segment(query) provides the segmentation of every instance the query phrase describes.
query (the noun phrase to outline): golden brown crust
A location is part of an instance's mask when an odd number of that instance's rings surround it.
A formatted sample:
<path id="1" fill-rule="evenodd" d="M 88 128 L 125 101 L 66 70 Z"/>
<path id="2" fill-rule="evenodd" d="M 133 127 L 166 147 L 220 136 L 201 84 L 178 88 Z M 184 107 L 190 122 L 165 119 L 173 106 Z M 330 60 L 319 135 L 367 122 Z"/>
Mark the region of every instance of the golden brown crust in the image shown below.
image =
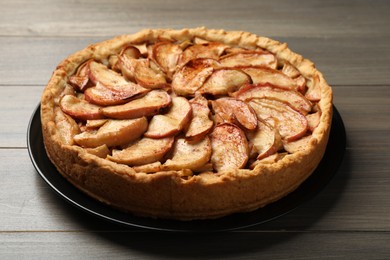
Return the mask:
<path id="1" fill-rule="evenodd" d="M 238 212 L 251 211 L 275 201 L 286 195 L 298 187 L 314 171 L 324 154 L 328 139 L 332 117 L 332 92 L 321 73 L 315 69 L 314 64 L 288 49 L 286 44 L 245 32 L 226 32 L 222 30 L 209 30 L 204 28 L 177 30 L 145 30 L 132 35 L 125 35 L 100 43 L 92 45 L 70 56 L 59 64 L 43 93 L 41 101 L 41 117 L 44 142 L 48 156 L 61 174 L 77 187 L 93 197 L 116 208 L 144 216 L 185 220 L 196 219 L 215 218 Z M 118 54 L 123 47 L 129 44 L 138 44 L 163 39 L 173 41 L 195 40 L 194 38 L 220 42 L 232 46 L 238 46 L 250 49 L 262 48 L 274 54 L 281 66 L 286 61 L 295 66 L 306 79 L 308 88 L 321 88 L 321 98 L 318 104 L 321 110 L 320 122 L 313 132 L 306 149 L 290 154 L 271 164 L 257 164 L 254 169 L 240 169 L 214 173 L 206 172 L 185 179 L 186 171 L 162 171 L 151 174 L 135 172 L 131 167 L 94 156 L 71 142 L 66 143 L 57 127 L 55 112 L 59 97 L 66 85 L 69 76 L 75 73 L 79 65 L 91 58 L 106 64 L 112 54 Z"/>

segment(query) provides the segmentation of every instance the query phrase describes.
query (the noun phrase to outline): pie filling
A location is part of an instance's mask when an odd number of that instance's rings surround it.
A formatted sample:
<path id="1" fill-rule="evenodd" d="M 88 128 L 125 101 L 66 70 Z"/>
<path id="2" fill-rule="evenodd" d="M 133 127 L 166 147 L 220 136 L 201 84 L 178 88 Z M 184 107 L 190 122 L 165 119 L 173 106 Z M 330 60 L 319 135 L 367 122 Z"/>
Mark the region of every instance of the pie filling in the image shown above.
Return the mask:
<path id="1" fill-rule="evenodd" d="M 306 85 L 306 81 L 297 68 L 287 62 L 280 64 L 275 55 L 261 48 L 249 49 L 196 38 L 194 42 L 179 42 L 163 41 L 126 46 L 117 54 L 110 56 L 108 65 L 92 59 L 81 64 L 74 75 L 70 76 L 65 88 L 58 101 L 61 111 L 66 114 L 72 130 L 68 139 L 69 144 L 82 146 L 90 153 L 114 162 L 131 166 L 136 170 L 150 173 L 162 171 L 188 169 L 187 174 L 191 175 L 206 171 L 216 172 L 237 169 L 253 169 L 257 164 L 271 156 L 276 158 L 305 149 L 305 144 L 310 141 L 310 135 L 320 122 L 321 108 L 317 105 L 321 97 L 320 89 L 309 89 Z"/>

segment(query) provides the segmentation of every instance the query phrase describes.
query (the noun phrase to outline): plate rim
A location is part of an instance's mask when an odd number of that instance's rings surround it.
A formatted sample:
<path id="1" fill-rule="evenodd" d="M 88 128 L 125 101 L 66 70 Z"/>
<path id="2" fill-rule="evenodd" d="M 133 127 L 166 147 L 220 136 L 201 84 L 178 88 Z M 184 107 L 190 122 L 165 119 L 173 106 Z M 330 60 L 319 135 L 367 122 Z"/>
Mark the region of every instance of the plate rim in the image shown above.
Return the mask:
<path id="1" fill-rule="evenodd" d="M 33 112 L 28 124 L 27 135 L 27 146 L 30 159 L 36 171 L 47 184 L 63 199 L 75 207 L 101 219 L 125 226 L 157 231 L 192 232 L 210 232 L 229 231 L 241 229 L 269 222 L 286 214 L 312 199 L 322 191 L 333 178 L 342 162 L 345 153 L 346 145 L 346 135 L 345 126 L 341 116 L 337 109 L 333 104 L 332 127 L 331 125 L 330 137 L 336 130 L 339 142 L 328 142 L 324 156 L 315 171 L 295 190 L 281 199 L 264 207 L 251 212 L 241 213 L 237 213 L 217 219 L 207 220 L 180 221 L 176 220 L 156 219 L 136 216 L 129 213 L 122 212 L 98 201 L 90 197 L 72 185 L 60 174 L 50 160 L 46 162 L 53 167 L 57 175 L 56 177 L 65 183 L 65 188 L 59 186 L 47 177 L 48 173 L 44 172 L 38 158 L 37 150 L 38 148 L 33 146 L 33 131 L 38 131 L 40 135 L 38 142 L 42 139 L 43 152 L 47 156 L 43 142 L 40 115 L 40 104 L 38 104 Z M 337 157 L 337 162 L 332 161 L 331 172 L 327 174 L 326 183 L 322 183 L 320 187 L 310 192 L 311 196 L 300 198 L 298 202 L 282 211 L 276 209 L 275 213 L 271 212 L 270 217 L 257 221 L 251 219 L 265 210 L 274 208 L 279 204 L 283 205 L 290 198 L 295 194 L 299 194 L 308 182 L 317 176 L 315 174 L 319 169 L 321 165 L 323 165 L 326 158 L 329 154 L 328 150 L 330 145 L 336 145 L 340 154 Z M 76 196 L 86 199 L 81 202 L 71 198 L 64 189 L 69 188 L 77 193 Z M 229 225 L 229 222 L 235 222 L 235 225 Z M 87 204 L 92 202 L 92 206 Z M 228 224 L 219 224 L 226 222 Z M 245 221 L 245 218 L 250 219 Z"/>

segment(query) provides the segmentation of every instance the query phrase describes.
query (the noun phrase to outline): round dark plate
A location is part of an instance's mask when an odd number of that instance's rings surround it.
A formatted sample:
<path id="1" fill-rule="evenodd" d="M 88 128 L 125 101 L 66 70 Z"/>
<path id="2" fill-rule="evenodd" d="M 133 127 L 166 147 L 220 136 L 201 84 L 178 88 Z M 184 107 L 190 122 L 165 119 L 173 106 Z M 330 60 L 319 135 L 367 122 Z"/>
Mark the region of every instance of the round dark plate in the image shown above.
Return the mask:
<path id="1" fill-rule="evenodd" d="M 176 231 L 225 231 L 243 228 L 263 223 L 284 215 L 315 196 L 318 192 L 322 190 L 335 174 L 342 160 L 344 154 L 346 143 L 346 137 L 344 125 L 341 117 L 335 106 L 332 122 L 332 126 L 329 140 L 325 154 L 318 167 L 308 179 L 293 192 L 287 196 L 265 207 L 252 212 L 235 214 L 215 220 L 180 221 L 145 218 L 136 216 L 116 210 L 97 201 L 84 194 L 63 178 L 48 158 L 44 147 L 40 117 L 40 106 L 38 106 L 34 112 L 29 123 L 27 135 L 27 142 L 29 154 L 33 164 L 39 174 L 49 185 L 58 194 L 73 205 L 93 215 L 109 221 L 129 226 L 153 230 Z"/>

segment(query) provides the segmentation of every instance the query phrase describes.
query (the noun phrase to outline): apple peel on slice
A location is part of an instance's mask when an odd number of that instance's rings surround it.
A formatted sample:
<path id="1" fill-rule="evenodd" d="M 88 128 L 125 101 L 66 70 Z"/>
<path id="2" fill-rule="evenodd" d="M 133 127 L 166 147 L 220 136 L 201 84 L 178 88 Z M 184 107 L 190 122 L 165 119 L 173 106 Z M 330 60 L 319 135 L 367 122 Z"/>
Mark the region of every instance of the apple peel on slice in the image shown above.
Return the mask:
<path id="1" fill-rule="evenodd" d="M 192 110 L 191 106 L 189 102 L 186 98 L 182 97 L 172 97 L 172 105 L 169 111 L 165 114 L 154 115 L 149 124 L 149 129 L 145 132 L 144 136 L 152 138 L 161 138 L 175 135 L 184 129 L 189 123 L 192 117 Z"/>
<path id="2" fill-rule="evenodd" d="M 253 66 L 262 66 L 274 69 L 278 68 L 277 67 L 277 59 L 272 53 L 264 51 L 244 51 L 240 52 L 234 52 L 223 56 L 219 59 L 223 67 L 230 67 Z"/>
<path id="3" fill-rule="evenodd" d="M 156 162 L 162 159 L 166 153 L 170 150 L 172 146 L 174 141 L 174 137 L 168 137 L 159 139 L 155 139 L 144 137 L 139 140 L 127 148 L 122 150 L 112 150 L 112 156 L 108 156 L 107 158 L 112 161 L 129 165 L 136 166 L 148 164 Z"/>
<path id="4" fill-rule="evenodd" d="M 252 82 L 250 76 L 242 71 L 237 69 L 231 68 L 222 68 L 218 69 L 215 69 L 211 75 L 207 79 L 198 91 L 203 94 L 210 94 L 216 96 L 227 95 L 236 91 L 241 87 Z"/>
<path id="5" fill-rule="evenodd" d="M 224 51 L 228 46 L 224 44 L 216 42 L 208 42 L 210 43 L 196 44 L 191 46 L 185 49 L 181 55 L 179 59 L 179 66 L 185 65 L 188 61 L 199 58 L 206 58 L 217 59 L 221 56 Z"/>
<path id="6" fill-rule="evenodd" d="M 197 143 L 192 143 L 188 142 L 185 138 L 178 138 L 175 142 L 173 147 L 172 158 L 167 160 L 162 166 L 162 170 L 176 170 L 189 169 L 195 171 L 200 168 L 204 166 L 210 159 L 211 155 L 211 144 L 210 139 L 207 137 L 201 141 Z"/>
<path id="7" fill-rule="evenodd" d="M 296 81 L 293 79 L 287 76 L 283 73 L 275 69 L 268 68 L 264 67 L 248 66 L 244 67 L 241 67 L 241 70 L 248 74 L 251 77 L 253 84 L 264 84 L 271 83 L 275 86 L 277 86 L 284 89 L 289 90 L 289 89 L 298 90 L 298 86 Z"/>
<path id="8" fill-rule="evenodd" d="M 130 101 L 126 104 L 114 106 L 109 106 L 101 108 L 101 113 L 106 116 L 110 118 L 121 119 L 129 119 L 138 118 L 144 116 L 150 116 L 158 114 L 162 111 L 170 106 L 172 102 L 170 95 L 167 92 L 159 90 L 152 90 L 144 96 L 140 98 Z"/>
<path id="9" fill-rule="evenodd" d="M 300 93 L 296 91 L 292 90 L 284 89 L 274 85 L 267 83 L 268 84 L 263 84 L 247 85 L 235 93 L 234 96 L 238 99 L 245 101 L 249 100 L 253 98 L 264 98 L 273 99 L 287 103 L 292 107 L 304 115 L 308 114 L 312 109 L 312 103 Z"/>
<path id="10" fill-rule="evenodd" d="M 266 120 L 270 118 L 276 119 L 276 125 L 282 138 L 287 141 L 293 141 L 300 138 L 305 134 L 308 128 L 307 118 L 292 108 L 286 103 L 274 100 L 262 99 L 255 98 L 249 101 L 249 105 L 253 108 L 259 118 Z"/>
<path id="11" fill-rule="evenodd" d="M 174 71 L 175 71 L 179 58 L 183 51 L 178 45 L 167 41 L 163 41 L 155 44 L 152 50 L 152 57 L 162 70 L 166 73 L 169 78 L 172 76 Z"/>
<path id="12" fill-rule="evenodd" d="M 102 127 L 95 131 L 86 131 L 74 136 L 74 141 L 81 146 L 86 147 L 92 148 L 100 146 L 105 144 L 109 147 L 124 145 L 137 139 L 147 130 L 148 124 L 146 117 L 141 117 L 143 118 L 124 120 L 115 120 L 111 119 L 106 122 Z"/>
<path id="13" fill-rule="evenodd" d="M 130 99 L 145 94 L 151 90 L 149 90 L 143 87 L 132 82 L 127 81 L 125 78 L 118 73 L 110 69 L 106 66 L 100 63 L 96 62 L 92 60 L 88 63 L 89 69 L 89 76 L 91 80 L 96 86 L 94 87 L 87 88 L 84 93 L 88 101 L 100 105 L 109 105 L 118 104 L 126 102 Z"/>
<path id="14" fill-rule="evenodd" d="M 194 98 L 189 101 L 192 108 L 193 113 L 192 119 L 186 131 L 185 136 L 187 140 L 191 141 L 195 141 L 200 140 L 206 135 L 207 135 L 212 128 L 214 123 L 210 118 L 210 110 L 208 106 L 208 102 L 206 98 L 199 94 L 197 94 Z"/>
<path id="15" fill-rule="evenodd" d="M 249 149 L 247 140 L 245 135 L 243 131 L 238 127 L 233 124 L 228 123 L 224 123 L 216 126 L 210 135 L 211 139 L 212 153 L 211 158 L 211 162 L 213 166 L 214 170 L 219 171 L 231 170 L 243 168 L 246 164 L 248 160 L 249 156 Z"/>
<path id="16" fill-rule="evenodd" d="M 82 100 L 72 95 L 65 95 L 60 101 L 60 106 L 62 110 L 63 111 L 67 114 L 75 118 L 82 120 L 100 119 L 104 118 L 104 116 L 100 111 L 100 106 L 92 104 L 84 100 Z"/>
<path id="17" fill-rule="evenodd" d="M 258 126 L 255 132 L 247 132 L 246 135 L 249 141 L 249 145 L 252 149 L 251 153 L 257 154 L 257 158 L 258 160 L 269 156 L 275 153 L 283 147 L 281 137 L 278 131 L 271 124 L 264 120 L 258 120 Z"/>
<path id="18" fill-rule="evenodd" d="M 172 88 L 174 92 L 178 95 L 185 96 L 192 96 L 201 88 L 208 77 L 213 73 L 214 69 L 220 65 L 216 60 L 212 59 L 206 59 L 200 58 L 189 61 L 186 65 L 181 68 L 173 75 L 172 82 Z"/>
<path id="19" fill-rule="evenodd" d="M 243 101 L 232 98 L 225 97 L 221 98 L 212 101 L 212 106 L 215 114 L 216 122 L 227 122 L 237 124 L 237 123 L 244 128 L 248 130 L 252 130 L 256 129 L 258 121 L 257 116 L 253 108 Z"/>

